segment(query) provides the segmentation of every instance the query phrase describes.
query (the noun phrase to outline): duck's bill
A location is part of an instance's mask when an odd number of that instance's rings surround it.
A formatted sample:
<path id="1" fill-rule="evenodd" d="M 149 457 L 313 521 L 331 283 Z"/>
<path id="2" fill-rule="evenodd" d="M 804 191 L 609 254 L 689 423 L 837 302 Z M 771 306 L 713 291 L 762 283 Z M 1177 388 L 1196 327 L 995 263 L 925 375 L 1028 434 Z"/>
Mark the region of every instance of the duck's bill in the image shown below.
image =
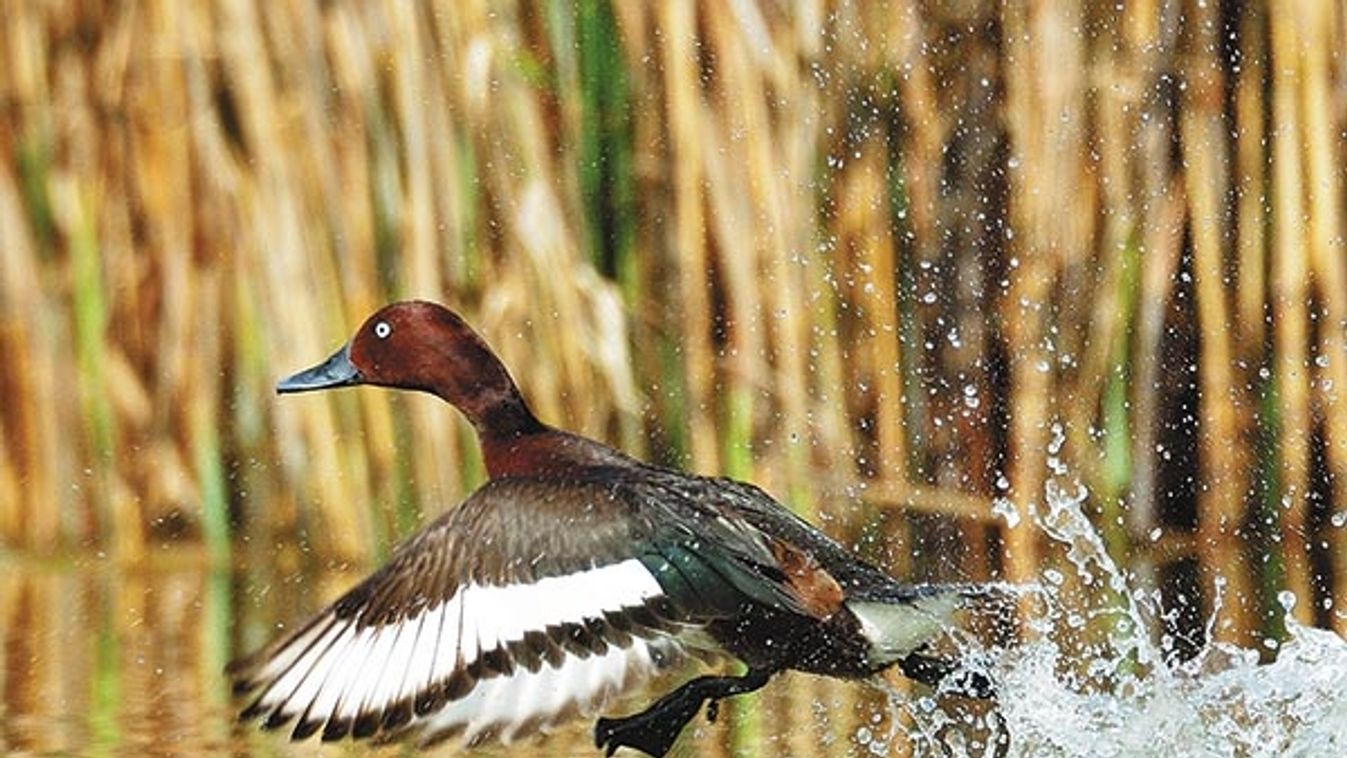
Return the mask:
<path id="1" fill-rule="evenodd" d="M 351 362 L 349 356 L 349 346 L 347 344 L 322 363 L 293 375 L 279 382 L 276 386 L 277 393 L 295 393 L 361 384 L 363 380 L 359 372 Z"/>

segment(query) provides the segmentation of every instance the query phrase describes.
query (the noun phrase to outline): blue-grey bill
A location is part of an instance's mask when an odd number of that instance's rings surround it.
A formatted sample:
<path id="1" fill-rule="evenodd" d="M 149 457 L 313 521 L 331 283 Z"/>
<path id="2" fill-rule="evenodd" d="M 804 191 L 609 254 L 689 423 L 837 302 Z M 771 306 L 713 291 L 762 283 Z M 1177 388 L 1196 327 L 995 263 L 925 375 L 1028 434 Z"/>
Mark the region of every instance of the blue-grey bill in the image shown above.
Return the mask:
<path id="1" fill-rule="evenodd" d="M 344 346 L 322 363 L 297 373 L 279 382 L 276 386 L 277 393 L 293 393 L 356 385 L 363 382 L 359 372 L 349 359 L 349 344 Z"/>

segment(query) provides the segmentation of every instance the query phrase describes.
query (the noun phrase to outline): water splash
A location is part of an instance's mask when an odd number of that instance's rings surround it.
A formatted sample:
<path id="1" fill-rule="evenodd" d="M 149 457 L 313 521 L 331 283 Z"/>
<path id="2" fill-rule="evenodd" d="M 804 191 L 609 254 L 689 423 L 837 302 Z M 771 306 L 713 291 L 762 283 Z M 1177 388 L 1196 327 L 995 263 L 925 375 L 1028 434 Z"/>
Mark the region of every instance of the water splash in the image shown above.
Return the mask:
<path id="1" fill-rule="evenodd" d="M 1288 636 L 1273 662 L 1261 665 L 1259 651 L 1211 641 L 1194 658 L 1180 662 L 1171 641 L 1158 634 L 1162 612 L 1155 593 L 1137 587 L 1112 560 L 1081 507 L 1088 495 L 1084 487 L 1064 488 L 1052 482 L 1041 507 L 1023 515 L 1065 550 L 1067 572 L 1046 570 L 1040 580 L 1045 611 L 1028 620 L 1028 641 L 1000 650 L 984 650 L 965 640 L 958 642 L 970 658 L 965 667 L 991 673 L 1001 691 L 997 706 L 979 715 L 952 714 L 929 697 L 890 697 L 896 723 L 902 722 L 916 753 L 956 756 L 1347 756 L 1347 642 L 1332 632 L 1300 625 L 1290 616 L 1294 597 L 1281 596 Z M 1085 626 L 1106 629 L 1102 642 L 1063 642 Z"/>

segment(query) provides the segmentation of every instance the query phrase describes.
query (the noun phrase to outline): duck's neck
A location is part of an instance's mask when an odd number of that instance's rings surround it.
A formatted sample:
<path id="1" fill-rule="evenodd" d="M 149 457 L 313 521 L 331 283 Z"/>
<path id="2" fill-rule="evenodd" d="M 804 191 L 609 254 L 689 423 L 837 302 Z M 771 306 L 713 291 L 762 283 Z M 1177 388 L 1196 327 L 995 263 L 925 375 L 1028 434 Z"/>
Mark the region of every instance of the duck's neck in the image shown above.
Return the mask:
<path id="1" fill-rule="evenodd" d="M 517 385 L 503 364 L 479 336 L 464 327 L 454 338 L 434 344 L 418 358 L 413 370 L 416 379 L 412 385 L 437 396 L 457 408 L 475 428 L 485 448 L 487 440 L 505 440 L 542 431 L 546 428 L 529 409 Z"/>
<path id="2" fill-rule="evenodd" d="M 478 438 L 488 476 L 493 479 L 517 476 L 541 476 L 560 473 L 562 468 L 557 465 L 557 452 L 563 448 L 561 433 L 541 425 L 538 429 L 511 434 L 500 434 L 493 431 L 478 431 Z"/>
<path id="3" fill-rule="evenodd" d="M 455 406 L 475 428 L 488 475 L 493 479 L 515 476 L 539 476 L 566 477 L 577 469 L 589 466 L 634 465 L 634 461 L 612 448 L 592 440 L 557 430 L 544 424 L 534 416 L 507 370 L 481 340 L 472 335 L 472 339 L 459 340 L 449 353 L 425 362 L 427 378 L 419 385 Z"/>
<path id="4" fill-rule="evenodd" d="M 508 439 L 543 431 L 548 428 L 536 418 L 521 397 L 517 389 L 511 388 L 512 392 L 506 394 L 497 402 L 483 407 L 468 416 L 481 438 L 491 437 Z"/>
<path id="5" fill-rule="evenodd" d="M 511 384 L 509 391 L 501 394 L 497 402 L 477 406 L 469 409 L 459 405 L 475 428 L 488 475 L 493 479 L 505 476 L 538 473 L 534 470 L 532 451 L 542 452 L 547 446 L 538 444 L 554 434 L 554 430 L 540 422 L 529 409 L 516 388 Z"/>
<path id="6" fill-rule="evenodd" d="M 588 438 L 553 428 L 537 422 L 537 426 L 509 434 L 501 434 L 491 430 L 478 429 L 478 437 L 488 474 L 493 480 L 508 477 L 545 477 L 555 479 L 566 479 L 582 475 L 585 470 L 596 468 L 627 468 L 640 466 L 640 462 L 609 446 Z"/>

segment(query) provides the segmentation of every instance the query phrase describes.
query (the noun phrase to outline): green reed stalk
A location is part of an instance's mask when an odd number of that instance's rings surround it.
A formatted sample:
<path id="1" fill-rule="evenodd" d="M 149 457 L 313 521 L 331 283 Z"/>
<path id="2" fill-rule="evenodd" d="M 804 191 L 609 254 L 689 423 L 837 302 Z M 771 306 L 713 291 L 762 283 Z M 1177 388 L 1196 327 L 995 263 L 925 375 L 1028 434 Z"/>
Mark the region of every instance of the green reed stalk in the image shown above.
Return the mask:
<path id="1" fill-rule="evenodd" d="M 575 29 L 579 51 L 579 78 L 581 113 L 579 143 L 577 152 L 579 185 L 590 261 L 606 276 L 615 277 L 630 263 L 634 238 L 633 207 L 633 178 L 631 102 L 625 62 L 620 50 L 620 35 L 610 3 L 591 0 L 576 5 Z"/>
<path id="2" fill-rule="evenodd" d="M 103 289 L 103 273 L 94 218 L 87 212 L 83 194 L 77 186 L 66 186 L 65 191 L 69 226 L 72 275 L 72 310 L 74 341 L 86 445 L 89 457 L 88 464 L 95 476 L 84 485 L 92 490 L 85 499 L 88 504 L 97 507 L 106 491 L 109 471 L 115 456 L 114 421 L 106 390 L 103 369 L 107 309 Z M 118 524 L 111 513 L 101 513 L 98 518 L 103 539 L 113 538 L 119 529 L 139 528 L 133 524 Z"/>
<path id="3" fill-rule="evenodd" d="M 202 535 L 212 566 L 228 566 L 231 549 L 229 518 L 229 496 L 222 462 L 221 441 L 215 424 L 205 425 L 204 420 L 194 422 L 193 441 L 197 476 L 201 493 Z"/>
<path id="4" fill-rule="evenodd" d="M 88 748 L 91 755 L 115 756 L 119 754 L 118 747 L 122 741 L 121 720 L 123 677 L 121 662 L 123 650 L 118 638 L 117 614 L 108 613 L 103 616 L 103 623 L 94 641 L 94 675 L 89 684 L 91 688 L 89 722 L 91 733 Z M 108 593 L 106 597 L 115 597 L 118 579 L 114 577 L 102 588 Z"/>

